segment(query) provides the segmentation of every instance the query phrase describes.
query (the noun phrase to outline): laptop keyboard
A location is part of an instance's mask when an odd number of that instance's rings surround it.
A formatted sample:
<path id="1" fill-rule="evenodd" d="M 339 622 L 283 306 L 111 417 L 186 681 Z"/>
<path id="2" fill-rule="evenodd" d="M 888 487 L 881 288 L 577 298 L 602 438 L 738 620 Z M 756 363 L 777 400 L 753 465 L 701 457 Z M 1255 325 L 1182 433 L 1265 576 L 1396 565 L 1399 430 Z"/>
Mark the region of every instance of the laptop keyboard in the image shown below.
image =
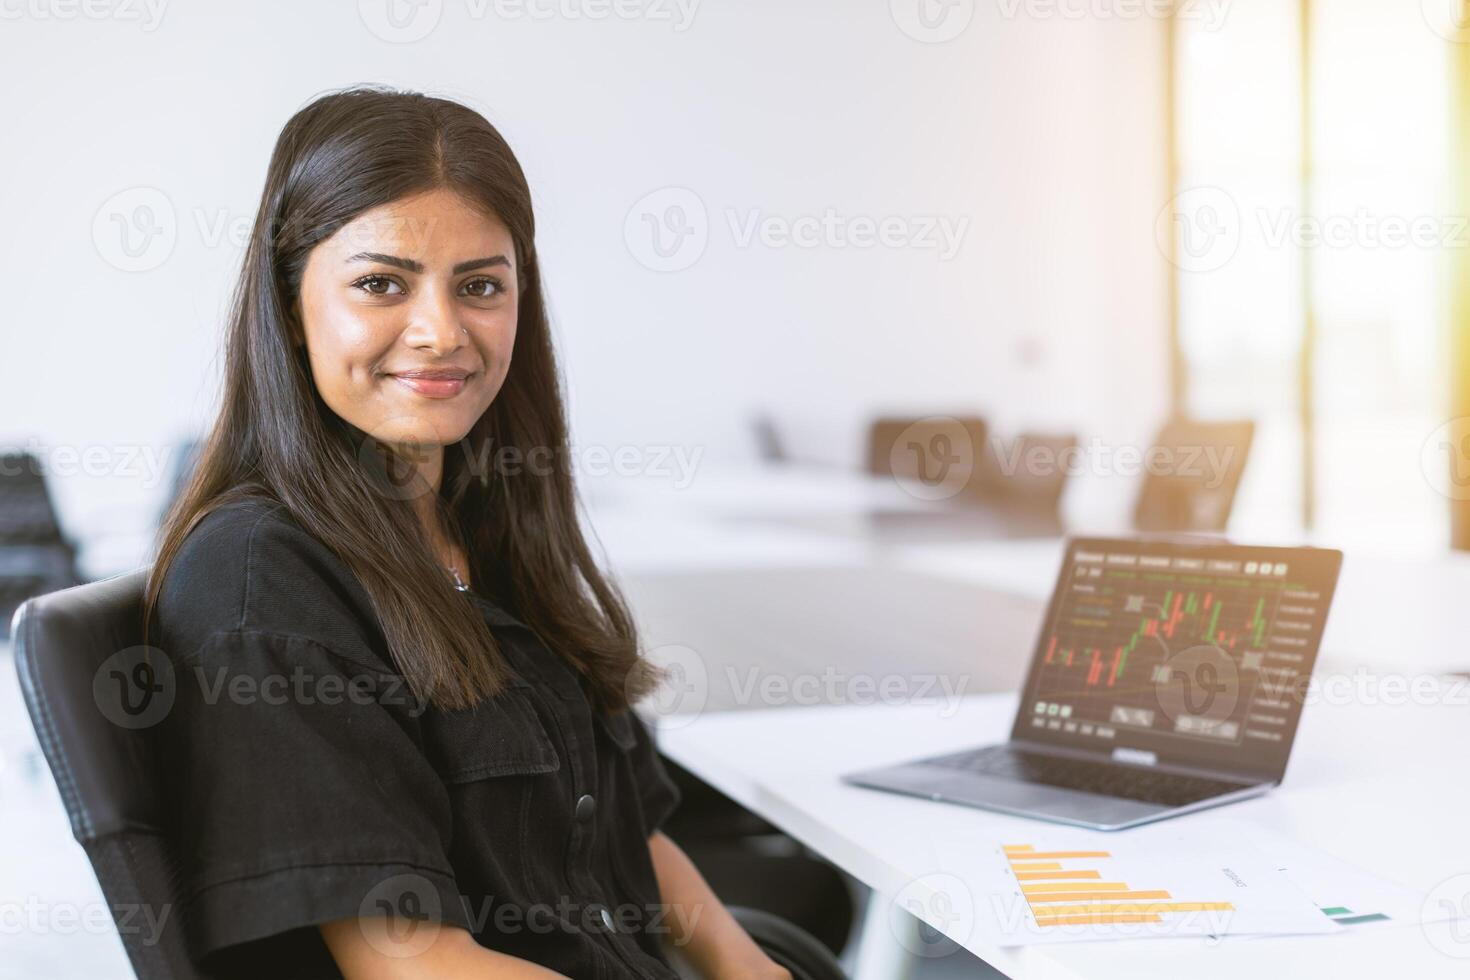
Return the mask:
<path id="1" fill-rule="evenodd" d="M 928 764 L 954 769 L 1172 807 L 1182 806 L 1227 793 L 1247 788 L 1251 784 L 1180 775 L 1139 767 L 1026 752 L 1002 744 L 929 759 Z"/>

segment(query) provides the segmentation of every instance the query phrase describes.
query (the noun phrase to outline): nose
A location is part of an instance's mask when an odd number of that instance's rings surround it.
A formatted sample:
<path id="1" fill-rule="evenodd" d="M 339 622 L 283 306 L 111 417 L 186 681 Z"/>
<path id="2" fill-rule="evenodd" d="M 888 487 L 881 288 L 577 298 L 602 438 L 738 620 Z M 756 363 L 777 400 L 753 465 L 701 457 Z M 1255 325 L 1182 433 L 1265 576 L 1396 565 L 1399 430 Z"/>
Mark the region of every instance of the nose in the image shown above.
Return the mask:
<path id="1" fill-rule="evenodd" d="M 469 336 L 461 323 L 453 296 L 447 295 L 443 290 L 427 289 L 420 292 L 414 305 L 410 311 L 408 325 L 404 334 L 404 341 L 411 347 L 430 350 L 441 356 L 453 352 L 466 343 Z"/>

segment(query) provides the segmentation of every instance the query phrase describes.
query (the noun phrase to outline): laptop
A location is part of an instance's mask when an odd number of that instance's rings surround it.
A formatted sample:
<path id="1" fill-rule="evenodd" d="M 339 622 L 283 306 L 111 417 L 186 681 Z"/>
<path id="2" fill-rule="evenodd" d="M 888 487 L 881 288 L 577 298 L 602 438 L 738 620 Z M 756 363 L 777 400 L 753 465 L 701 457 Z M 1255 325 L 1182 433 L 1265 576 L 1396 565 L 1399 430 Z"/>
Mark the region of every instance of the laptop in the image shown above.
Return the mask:
<path id="1" fill-rule="evenodd" d="M 1118 830 L 1264 794 L 1282 781 L 1341 565 L 1341 551 L 1139 539 L 1076 538 L 1070 540 L 1034 651 L 1009 741 L 847 774 L 843 782 L 1099 830 Z"/>

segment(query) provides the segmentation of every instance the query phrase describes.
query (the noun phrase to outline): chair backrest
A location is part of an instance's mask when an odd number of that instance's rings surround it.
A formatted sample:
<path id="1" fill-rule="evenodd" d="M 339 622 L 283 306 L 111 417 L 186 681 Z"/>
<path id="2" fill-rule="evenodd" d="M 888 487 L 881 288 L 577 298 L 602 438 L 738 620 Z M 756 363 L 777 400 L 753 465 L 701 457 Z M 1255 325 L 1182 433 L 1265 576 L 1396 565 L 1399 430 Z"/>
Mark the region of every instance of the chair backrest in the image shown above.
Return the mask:
<path id="1" fill-rule="evenodd" d="M 29 452 L 0 452 L 0 544 L 63 546 L 67 543 L 60 527 L 46 483 L 40 460 Z"/>
<path id="2" fill-rule="evenodd" d="M 62 532 L 45 480 L 40 460 L 27 452 L 0 451 L 0 640 L 7 636 L 12 614 L 22 601 L 32 596 L 77 584 L 75 548 Z"/>
<path id="3" fill-rule="evenodd" d="M 750 422 L 751 432 L 756 446 L 758 457 L 762 463 L 771 464 L 787 463 L 791 460 L 777 423 L 771 415 L 763 413 L 752 418 Z"/>
<path id="4" fill-rule="evenodd" d="M 1205 422 L 1176 417 L 1165 423 L 1155 442 L 1135 507 L 1134 524 L 1139 531 L 1188 531 L 1217 532 L 1226 530 L 1254 436 L 1255 424 L 1250 420 Z"/>
<path id="5" fill-rule="evenodd" d="M 1059 519 L 1061 500 L 1068 480 L 1068 467 L 1073 464 L 1069 457 L 1079 446 L 1078 436 L 1071 433 L 1022 432 L 1009 440 L 994 438 L 981 457 L 979 478 L 976 482 L 977 495 L 1009 510 L 1023 510 Z"/>
<path id="6" fill-rule="evenodd" d="M 869 427 L 867 471 L 875 475 L 929 480 L 942 479 L 952 483 L 957 491 L 970 486 L 977 470 L 979 457 L 985 453 L 988 427 L 984 419 L 973 416 L 934 416 L 930 417 L 879 417 Z M 935 476 L 941 468 L 947 472 L 952 467 L 958 467 L 956 471 L 941 478 Z"/>
<path id="7" fill-rule="evenodd" d="M 23 698 L 77 838 L 90 860 L 136 974 L 149 980 L 207 980 L 208 975 L 195 966 L 188 954 L 183 931 L 177 858 L 166 828 L 151 730 L 169 690 L 153 676 L 142 634 L 142 601 L 148 568 L 29 599 L 15 612 L 14 652 Z"/>

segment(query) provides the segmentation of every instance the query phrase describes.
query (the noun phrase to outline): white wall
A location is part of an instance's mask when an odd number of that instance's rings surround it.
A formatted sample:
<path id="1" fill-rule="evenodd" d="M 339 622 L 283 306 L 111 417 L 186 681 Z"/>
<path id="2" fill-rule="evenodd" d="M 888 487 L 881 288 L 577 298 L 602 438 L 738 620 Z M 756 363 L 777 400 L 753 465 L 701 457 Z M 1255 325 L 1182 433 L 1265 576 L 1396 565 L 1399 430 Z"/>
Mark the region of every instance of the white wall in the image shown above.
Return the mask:
<path id="1" fill-rule="evenodd" d="M 947 43 L 921 43 L 900 29 L 888 2 L 702 0 L 685 30 L 666 20 L 590 19 L 585 1 L 545 0 L 540 9 L 582 11 L 539 20 L 465 0 L 442 0 L 436 28 L 417 43 L 388 43 L 367 27 L 381 3 L 166 3 L 156 27 L 126 18 L 134 3 L 65 18 L 65 0 L 5 4 L 0 46 L 3 219 L 0 260 L 9 274 L 0 333 L 0 439 L 92 448 L 114 461 L 93 479 L 57 457 L 56 490 L 66 517 L 84 534 L 156 506 L 164 488 L 122 458 L 139 446 L 154 454 L 205 422 L 216 394 L 221 320 L 240 255 L 230 238 L 210 239 L 218 221 L 249 222 L 275 135 L 288 116 L 320 91 L 366 80 L 419 88 L 471 102 L 501 128 L 523 161 L 538 200 L 544 266 L 571 394 L 575 440 L 586 446 L 682 442 L 704 447 L 706 461 L 752 456 L 746 418 L 763 407 L 786 421 L 798 452 L 856 461 L 863 421 L 876 411 L 981 410 L 1003 430 L 1023 425 L 1075 428 L 1116 442 L 1144 439 L 1165 407 L 1165 265 L 1154 243 L 1154 219 L 1163 203 L 1163 27 L 1156 21 L 1013 14 L 1015 2 L 975 0 L 970 24 Z M 841 218 L 969 221 L 958 252 L 946 261 L 929 248 L 739 246 L 727 215 L 792 219 L 830 209 Z M 630 207 L 665 186 L 694 191 L 708 216 L 708 247 L 689 269 L 660 273 L 641 265 L 624 231 Z M 178 225 L 168 259 L 144 272 L 118 269 L 110 198 L 136 187 L 157 188 Z"/>

